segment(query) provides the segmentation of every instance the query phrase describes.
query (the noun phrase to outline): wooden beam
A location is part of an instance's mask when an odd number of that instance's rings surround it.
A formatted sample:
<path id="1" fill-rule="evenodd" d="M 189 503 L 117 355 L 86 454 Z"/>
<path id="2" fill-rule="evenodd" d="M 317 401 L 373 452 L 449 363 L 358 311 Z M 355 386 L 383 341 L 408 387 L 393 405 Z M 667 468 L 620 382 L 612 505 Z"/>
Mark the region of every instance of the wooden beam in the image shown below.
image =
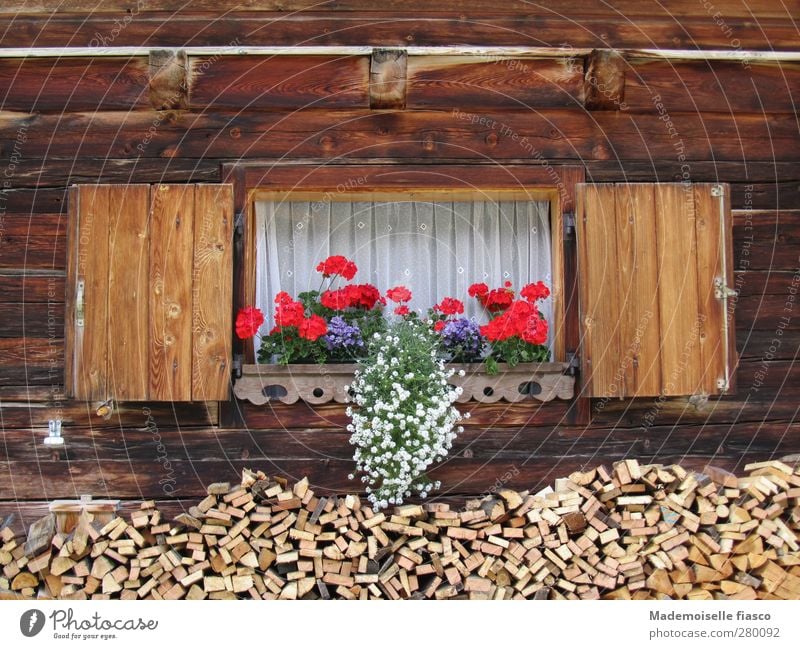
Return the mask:
<path id="1" fill-rule="evenodd" d="M 369 87 L 370 95 L 370 109 L 404 109 L 406 104 L 407 54 L 404 50 L 380 49 L 372 51 L 370 65 Z"/>
<path id="2" fill-rule="evenodd" d="M 625 60 L 623 56 L 614 50 L 594 50 L 585 58 L 584 91 L 584 102 L 587 110 L 619 110 L 624 106 L 625 88 Z"/>
<path id="3" fill-rule="evenodd" d="M 151 107 L 157 110 L 172 109 L 187 109 L 189 89 L 187 74 L 188 60 L 186 52 L 182 50 L 157 49 L 149 51 L 149 94 Z"/>

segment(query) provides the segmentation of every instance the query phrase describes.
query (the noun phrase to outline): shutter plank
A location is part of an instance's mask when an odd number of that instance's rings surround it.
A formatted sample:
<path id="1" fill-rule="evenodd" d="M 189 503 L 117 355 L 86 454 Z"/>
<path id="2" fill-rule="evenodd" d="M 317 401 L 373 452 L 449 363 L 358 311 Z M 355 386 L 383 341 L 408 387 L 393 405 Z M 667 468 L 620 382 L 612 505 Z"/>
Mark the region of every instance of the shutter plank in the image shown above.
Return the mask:
<path id="1" fill-rule="evenodd" d="M 108 349 L 108 332 L 107 328 L 109 272 L 108 258 L 109 240 L 109 186 L 85 186 L 80 189 L 76 271 L 76 281 L 84 280 L 84 327 L 75 327 L 74 340 L 75 348 L 75 398 L 79 400 L 106 400 L 109 396 L 109 386 L 107 381 Z"/>
<path id="2" fill-rule="evenodd" d="M 616 187 L 616 206 L 617 250 L 619 269 L 620 335 L 621 367 L 625 377 L 625 396 L 656 396 L 660 393 L 661 375 L 658 292 L 657 239 L 654 186 L 650 184 L 621 184 Z"/>
<path id="3" fill-rule="evenodd" d="M 192 280 L 194 253 L 194 187 L 190 185 L 161 185 L 153 187 L 151 200 L 150 275 L 149 297 L 150 307 L 149 396 L 150 400 L 190 401 L 192 384 Z"/>
<path id="4" fill-rule="evenodd" d="M 148 399 L 148 290 L 149 268 L 148 224 L 149 206 L 149 185 L 144 185 L 110 186 L 109 201 L 110 210 L 108 327 L 109 335 L 109 379 L 111 383 L 111 393 L 115 399 L 123 401 L 144 400 Z"/>
<path id="5" fill-rule="evenodd" d="M 226 400 L 229 394 L 232 347 L 232 229 L 233 223 L 232 204 L 233 198 L 231 185 L 197 185 L 195 191 L 194 254 L 192 318 L 193 341 L 192 400 Z"/>
<path id="6" fill-rule="evenodd" d="M 592 396 L 603 397 L 614 397 L 624 394 L 624 374 L 620 366 L 618 280 L 618 263 L 615 231 L 615 191 L 613 186 L 583 185 L 577 196 L 577 220 L 579 253 L 581 262 L 579 269 L 581 316 L 583 327 L 582 351 L 581 355 L 584 374 Z"/>
<path id="7" fill-rule="evenodd" d="M 65 353 L 65 369 L 64 392 L 66 398 L 75 399 L 79 391 L 76 373 L 76 339 L 75 306 L 79 244 L 79 218 L 80 188 L 76 186 L 69 187 L 68 200 L 67 246 L 67 263 L 65 289 L 65 331 L 64 335 Z"/>
<path id="8" fill-rule="evenodd" d="M 662 393 L 667 396 L 693 394 L 699 390 L 702 373 L 702 362 L 699 339 L 700 312 L 697 288 L 696 241 L 694 193 L 691 187 L 678 184 L 670 184 L 659 187 L 656 192 L 656 212 L 657 216 L 659 280 L 659 310 L 661 337 Z"/>

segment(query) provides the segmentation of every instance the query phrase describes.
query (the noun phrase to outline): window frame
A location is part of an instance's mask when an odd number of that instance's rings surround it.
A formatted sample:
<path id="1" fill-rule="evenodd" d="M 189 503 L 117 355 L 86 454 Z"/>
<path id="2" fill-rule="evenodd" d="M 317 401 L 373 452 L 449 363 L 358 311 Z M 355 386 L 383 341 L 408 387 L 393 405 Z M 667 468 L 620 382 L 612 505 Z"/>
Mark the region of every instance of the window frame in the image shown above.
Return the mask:
<path id="1" fill-rule="evenodd" d="M 443 195 L 466 192 L 475 196 L 497 194 L 550 202 L 553 292 L 554 296 L 553 312 L 556 325 L 552 358 L 558 362 L 571 362 L 577 357 L 579 346 L 577 279 L 577 250 L 574 233 L 575 187 L 585 179 L 585 168 L 576 165 L 524 164 L 385 164 L 274 163 L 253 161 L 222 164 L 222 180 L 233 184 L 236 221 L 234 248 L 234 315 L 243 306 L 254 303 L 256 283 L 255 201 L 295 193 L 333 194 L 337 196 L 374 193 L 400 193 L 441 191 Z M 590 399 L 583 396 L 579 377 L 566 424 L 585 424 L 589 422 Z M 234 338 L 234 359 L 240 363 L 254 363 L 255 356 L 253 339 L 242 341 Z M 230 422 L 242 421 L 233 397 Z"/>

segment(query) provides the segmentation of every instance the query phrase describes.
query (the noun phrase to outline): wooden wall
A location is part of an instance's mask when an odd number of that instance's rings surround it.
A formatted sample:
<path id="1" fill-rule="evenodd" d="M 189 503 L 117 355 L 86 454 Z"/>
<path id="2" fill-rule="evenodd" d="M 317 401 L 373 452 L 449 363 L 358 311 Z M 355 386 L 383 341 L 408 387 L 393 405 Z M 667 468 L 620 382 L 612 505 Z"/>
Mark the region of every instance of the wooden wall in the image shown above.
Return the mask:
<path id="1" fill-rule="evenodd" d="M 703 401 L 694 399 L 594 401 L 592 426 L 565 426 L 566 404 L 482 408 L 457 442 L 451 458 L 436 471 L 449 493 L 481 493 L 499 481 L 515 487 L 532 488 L 582 467 L 629 456 L 700 467 L 708 462 L 739 470 L 745 461 L 800 452 L 798 409 L 800 374 L 794 363 L 800 346 L 800 307 L 793 300 L 800 278 L 800 138 L 796 108 L 800 99 L 800 61 L 716 61 L 656 58 L 634 50 L 655 48 L 788 50 L 796 46 L 797 3 L 716 1 L 716 18 L 698 2 L 656 3 L 538 2 L 443 2 L 433 14 L 418 0 L 397 0 L 395 14 L 373 11 L 367 2 L 192 2 L 192 13 L 172 11 L 181 3 L 157 0 L 140 10 L 135 0 L 104 3 L 43 0 L 34 4 L 7 2 L 0 11 L 3 47 L 87 46 L 106 38 L 106 46 L 311 45 L 565 47 L 563 53 L 542 58 L 408 55 L 403 109 L 370 110 L 370 55 L 218 56 L 192 53 L 59 58 L 0 58 L 0 372 L 0 500 L 32 501 L 80 495 L 168 499 L 193 497 L 209 482 L 232 478 L 243 465 L 298 478 L 306 474 L 321 489 L 346 490 L 352 465 L 342 409 L 331 405 L 298 411 L 241 406 L 247 429 L 220 428 L 216 404 L 123 404 L 107 421 L 96 416 L 93 405 L 62 400 L 66 190 L 72 182 L 219 182 L 221 164 L 243 160 L 272 164 L 439 163 L 501 165 L 505 174 L 527 164 L 583 164 L 589 181 L 718 181 L 731 183 L 735 211 L 736 333 L 740 359 L 737 395 Z M 67 448 L 54 454 L 42 445 L 49 418 L 62 418 Z M 623 49 L 622 57 L 589 56 L 590 48 Z M 215 16 L 203 13 L 230 4 L 240 9 Z"/>

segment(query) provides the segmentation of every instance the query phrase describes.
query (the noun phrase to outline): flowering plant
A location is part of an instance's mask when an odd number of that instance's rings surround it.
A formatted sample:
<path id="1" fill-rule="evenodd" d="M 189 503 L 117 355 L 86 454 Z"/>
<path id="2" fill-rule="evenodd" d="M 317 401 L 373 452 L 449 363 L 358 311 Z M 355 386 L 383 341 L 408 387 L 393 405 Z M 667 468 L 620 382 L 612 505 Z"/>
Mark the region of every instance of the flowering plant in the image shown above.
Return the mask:
<path id="1" fill-rule="evenodd" d="M 297 300 L 282 290 L 275 298 L 274 327 L 261 341 L 258 356 L 260 363 L 275 359 L 281 364 L 315 361 L 320 363 L 354 361 L 366 358 L 368 341 L 376 333 L 384 332 L 388 325 L 383 308 L 389 302 L 394 303 L 392 312 L 403 320 L 419 322 L 419 315 L 408 307 L 413 293 L 403 285 L 388 288 L 383 297 L 376 286 L 366 283 L 339 283 L 352 281 L 358 270 L 355 263 L 341 255 L 332 255 L 315 266 L 322 278 L 319 290 L 300 293 Z M 428 311 L 427 324 L 437 336 L 440 356 L 444 361 L 470 363 L 485 360 L 488 373 L 497 373 L 499 361 L 514 366 L 521 362 L 545 361 L 550 358 L 547 347 L 548 325 L 537 303 L 550 295 L 549 289 L 541 282 L 527 284 L 516 294 L 508 280 L 500 287 L 492 289 L 485 283 L 475 283 L 469 287 L 468 294 L 477 299 L 489 314 L 489 323 L 482 326 L 464 316 L 464 303 L 453 297 L 444 297 Z M 240 311 L 236 320 L 236 332 L 242 339 L 256 335 L 265 318 L 257 308 L 247 306 Z"/>
<path id="2" fill-rule="evenodd" d="M 503 361 L 512 367 L 522 362 L 548 361 L 549 351 L 546 345 L 548 330 L 548 324 L 538 308 L 537 302 L 548 297 L 551 291 L 541 282 L 528 284 L 521 289 L 520 294 L 521 299 L 517 299 L 509 281 L 503 287 L 491 290 L 484 284 L 473 284 L 469 289 L 469 293 L 478 300 L 492 316 L 488 324 L 480 327 L 480 333 L 488 340 L 491 351 L 486 359 L 487 371 L 492 374 L 498 371 L 497 363 Z"/>
<path id="3" fill-rule="evenodd" d="M 397 321 L 386 331 L 373 334 L 369 342 L 367 358 L 363 360 L 350 387 L 352 406 L 348 406 L 347 413 L 353 421 L 346 427 L 351 434 L 350 443 L 355 446 L 354 458 L 359 472 L 363 472 L 362 481 L 367 483 L 366 492 L 375 510 L 402 503 L 403 499 L 417 493 L 424 498 L 441 483 L 432 481 L 425 475 L 428 467 L 448 454 L 457 433 L 464 429 L 455 426 L 463 417 L 453 405 L 462 389 L 447 384 L 454 371 L 445 369 L 434 332 L 422 322 L 413 319 Z"/>

